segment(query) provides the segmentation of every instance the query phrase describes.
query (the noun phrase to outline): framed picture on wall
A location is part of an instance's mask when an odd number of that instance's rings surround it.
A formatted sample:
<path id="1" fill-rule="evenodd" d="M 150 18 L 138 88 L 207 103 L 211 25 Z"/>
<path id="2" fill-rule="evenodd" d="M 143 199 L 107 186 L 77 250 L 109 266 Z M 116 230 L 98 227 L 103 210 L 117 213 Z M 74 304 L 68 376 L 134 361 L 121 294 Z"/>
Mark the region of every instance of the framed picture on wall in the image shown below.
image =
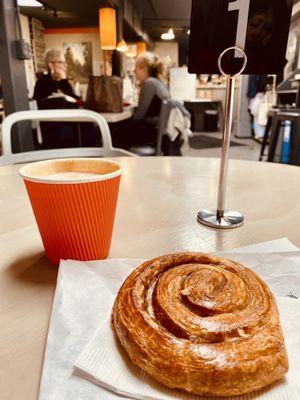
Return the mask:
<path id="1" fill-rule="evenodd" d="M 82 84 L 85 84 L 89 82 L 89 77 L 93 74 L 92 53 L 92 42 L 84 42 L 80 43 L 63 43 L 63 49 L 66 59 L 68 66 L 68 76 L 69 78 Z"/>

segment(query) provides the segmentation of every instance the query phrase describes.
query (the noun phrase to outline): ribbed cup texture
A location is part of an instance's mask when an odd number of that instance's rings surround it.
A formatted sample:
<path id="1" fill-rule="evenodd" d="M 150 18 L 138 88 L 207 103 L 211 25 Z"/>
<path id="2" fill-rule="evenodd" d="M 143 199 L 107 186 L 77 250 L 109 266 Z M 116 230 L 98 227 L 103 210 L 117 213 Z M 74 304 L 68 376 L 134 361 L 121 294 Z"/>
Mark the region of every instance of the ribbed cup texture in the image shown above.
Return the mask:
<path id="1" fill-rule="evenodd" d="M 83 261 L 102 259 L 106 258 L 109 253 L 113 229 L 120 180 L 120 176 L 111 179 L 100 181 L 75 184 L 50 184 L 25 181 L 27 190 L 42 239 L 47 257 L 55 264 L 59 264 L 61 259 L 71 259 Z"/>

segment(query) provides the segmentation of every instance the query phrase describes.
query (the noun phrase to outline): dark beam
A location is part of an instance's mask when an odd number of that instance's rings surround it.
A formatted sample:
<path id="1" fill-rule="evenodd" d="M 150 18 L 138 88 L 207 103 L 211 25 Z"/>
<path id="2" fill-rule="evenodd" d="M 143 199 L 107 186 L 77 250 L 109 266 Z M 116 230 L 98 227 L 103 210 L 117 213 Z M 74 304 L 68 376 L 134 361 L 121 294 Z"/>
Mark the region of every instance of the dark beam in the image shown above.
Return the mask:
<path id="1" fill-rule="evenodd" d="M 114 8 L 116 8 L 117 24 L 117 42 L 119 42 L 123 37 L 123 5 L 121 1 L 118 1 L 119 5 Z M 116 51 L 113 52 L 112 63 L 112 71 L 113 75 L 121 76 L 122 72 L 122 58 L 120 52 Z"/>
<path id="2" fill-rule="evenodd" d="M 0 3 L 0 73 L 2 77 L 2 85 L 5 113 L 7 115 L 17 111 L 29 110 L 28 91 L 26 83 L 26 78 L 24 61 L 17 59 L 16 48 L 16 43 L 19 38 L 14 0 L 2 0 Z M 28 123 L 19 124 L 13 131 L 12 138 L 12 146 L 13 152 L 25 151 L 34 149 L 32 131 Z"/>

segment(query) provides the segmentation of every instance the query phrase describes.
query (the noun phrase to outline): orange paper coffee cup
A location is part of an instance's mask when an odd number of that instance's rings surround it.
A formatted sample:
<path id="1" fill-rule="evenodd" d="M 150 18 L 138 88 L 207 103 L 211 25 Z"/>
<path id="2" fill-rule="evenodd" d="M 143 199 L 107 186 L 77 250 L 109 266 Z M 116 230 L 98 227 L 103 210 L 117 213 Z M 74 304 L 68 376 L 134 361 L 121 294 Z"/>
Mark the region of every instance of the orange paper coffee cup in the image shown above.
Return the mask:
<path id="1" fill-rule="evenodd" d="M 81 158 L 79 159 L 67 159 L 43 161 L 26 165 L 20 169 L 20 174 L 24 180 L 38 227 L 41 235 L 46 255 L 54 264 L 58 265 L 61 259 L 69 259 L 85 261 L 107 258 L 110 248 L 121 176 L 123 169 L 121 164 L 113 160 Z"/>

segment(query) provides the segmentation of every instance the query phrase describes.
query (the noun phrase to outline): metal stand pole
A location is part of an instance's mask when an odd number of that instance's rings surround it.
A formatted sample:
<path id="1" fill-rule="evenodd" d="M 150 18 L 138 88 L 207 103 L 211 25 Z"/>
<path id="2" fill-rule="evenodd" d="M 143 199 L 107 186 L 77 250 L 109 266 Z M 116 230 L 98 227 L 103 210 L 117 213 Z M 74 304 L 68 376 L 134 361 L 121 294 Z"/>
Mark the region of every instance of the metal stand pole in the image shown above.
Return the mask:
<path id="1" fill-rule="evenodd" d="M 220 170 L 219 185 L 218 201 L 217 210 L 217 216 L 220 220 L 223 218 L 225 209 L 225 200 L 227 185 L 228 171 L 230 148 L 231 130 L 233 119 L 234 94 L 235 86 L 235 77 L 227 77 L 226 105 L 225 114 L 226 116 L 224 128 L 223 142 L 221 164 Z"/>
<path id="2" fill-rule="evenodd" d="M 226 76 L 227 80 L 226 100 L 225 111 L 225 120 L 223 136 L 223 141 L 221 163 L 220 169 L 219 184 L 217 209 L 211 209 L 203 210 L 198 213 L 198 222 L 208 227 L 222 229 L 230 229 L 239 227 L 244 223 L 244 218 L 242 214 L 236 211 L 225 209 L 226 189 L 227 189 L 228 171 L 230 147 L 230 141 L 232 128 L 233 116 L 236 77 L 242 73 L 246 66 L 247 62 L 247 58 L 243 50 L 242 50 L 237 47 L 232 47 L 227 49 L 220 55 L 219 62 L 219 67 L 222 74 Z M 244 65 L 240 72 L 234 76 L 226 74 L 223 70 L 221 64 L 222 58 L 228 50 L 239 50 L 242 54 L 244 58 Z"/>

